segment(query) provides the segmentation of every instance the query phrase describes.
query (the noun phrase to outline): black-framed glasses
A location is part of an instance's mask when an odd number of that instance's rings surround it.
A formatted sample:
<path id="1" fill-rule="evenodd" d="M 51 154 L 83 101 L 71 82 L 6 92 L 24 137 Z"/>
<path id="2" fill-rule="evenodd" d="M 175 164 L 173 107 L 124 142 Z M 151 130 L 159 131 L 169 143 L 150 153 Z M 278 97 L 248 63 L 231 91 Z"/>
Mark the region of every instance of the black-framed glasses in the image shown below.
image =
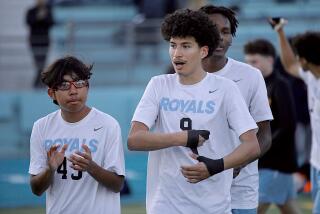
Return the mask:
<path id="1" fill-rule="evenodd" d="M 76 88 L 82 88 L 88 86 L 88 81 L 86 80 L 78 80 L 76 81 L 64 81 L 60 83 L 60 84 L 53 88 L 57 89 L 55 90 L 60 90 L 65 91 L 70 89 L 72 84 Z"/>

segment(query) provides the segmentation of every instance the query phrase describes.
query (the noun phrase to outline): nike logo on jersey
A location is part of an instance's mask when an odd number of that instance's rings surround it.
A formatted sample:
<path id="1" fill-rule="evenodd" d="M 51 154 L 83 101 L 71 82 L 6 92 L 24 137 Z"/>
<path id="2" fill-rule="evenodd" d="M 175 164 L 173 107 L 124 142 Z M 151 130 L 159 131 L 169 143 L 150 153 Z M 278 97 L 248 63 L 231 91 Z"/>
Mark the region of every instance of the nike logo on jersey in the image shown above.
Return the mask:
<path id="1" fill-rule="evenodd" d="M 94 128 L 94 131 L 97 131 L 101 129 L 102 128 L 104 127 L 102 126 L 98 128 Z"/>
<path id="2" fill-rule="evenodd" d="M 214 89 L 216 90 L 209 91 L 209 94 L 213 93 L 219 89 Z"/>
<path id="3" fill-rule="evenodd" d="M 239 79 L 237 80 L 233 80 L 235 83 L 241 81 L 243 79 Z"/>

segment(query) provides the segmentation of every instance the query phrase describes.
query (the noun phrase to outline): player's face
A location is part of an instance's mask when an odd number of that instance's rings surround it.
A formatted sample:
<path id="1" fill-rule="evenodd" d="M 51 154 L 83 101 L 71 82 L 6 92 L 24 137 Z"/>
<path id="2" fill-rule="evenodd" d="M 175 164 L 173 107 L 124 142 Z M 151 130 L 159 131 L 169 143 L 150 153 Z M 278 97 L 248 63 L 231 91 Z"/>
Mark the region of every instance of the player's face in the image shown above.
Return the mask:
<path id="1" fill-rule="evenodd" d="M 229 20 L 224 16 L 220 14 L 213 14 L 209 15 L 209 17 L 213 24 L 215 24 L 218 29 L 218 30 L 220 33 L 220 42 L 218 46 L 214 52 L 213 51 L 213 56 L 220 57 L 224 57 L 228 49 L 231 45 L 232 41 L 231 26 Z"/>
<path id="2" fill-rule="evenodd" d="M 273 68 L 273 61 L 272 57 L 268 56 L 264 56 L 260 54 L 246 54 L 245 57 L 245 62 L 249 64 L 256 68 L 257 68 L 261 71 L 263 76 L 265 77 L 269 75 L 272 72 Z"/>
<path id="3" fill-rule="evenodd" d="M 170 45 L 169 52 L 172 63 L 176 73 L 182 76 L 187 77 L 195 74 L 199 71 L 202 71 L 201 62 L 203 58 L 207 56 L 208 52 L 208 47 L 206 46 L 200 47 L 193 37 L 179 38 L 175 37 L 177 38 L 171 38 L 170 41 Z"/>
<path id="4" fill-rule="evenodd" d="M 64 81 L 53 89 L 52 88 L 48 89 L 48 93 L 51 98 L 57 101 L 62 111 L 68 112 L 71 113 L 80 113 L 84 110 L 86 106 L 85 104 L 87 99 L 88 89 L 88 84 L 87 80 L 79 80 L 76 76 L 64 75 L 63 80 L 64 78 Z"/>

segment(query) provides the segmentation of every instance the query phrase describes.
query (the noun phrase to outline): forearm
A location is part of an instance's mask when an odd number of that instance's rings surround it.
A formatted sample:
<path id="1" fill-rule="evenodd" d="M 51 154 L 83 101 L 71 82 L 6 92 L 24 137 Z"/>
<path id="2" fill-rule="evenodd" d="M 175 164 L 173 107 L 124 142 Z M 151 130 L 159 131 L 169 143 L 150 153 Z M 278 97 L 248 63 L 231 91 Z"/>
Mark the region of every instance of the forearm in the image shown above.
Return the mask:
<path id="1" fill-rule="evenodd" d="M 142 130 L 140 131 L 136 131 L 136 132 L 129 135 L 128 140 L 128 146 L 129 150 L 148 151 L 150 151 L 162 149 L 174 146 L 185 146 L 187 141 L 187 133 L 188 132 L 184 131 L 173 133 L 163 134 L 165 133 L 152 133 L 148 131 Z"/>
<path id="2" fill-rule="evenodd" d="M 271 132 L 270 121 L 261 121 L 263 122 L 258 122 L 257 124 L 259 128 L 257 135 L 258 143 L 259 141 L 260 153 L 260 157 L 262 157 L 270 148 L 272 144 L 272 136 Z"/>
<path id="3" fill-rule="evenodd" d="M 296 77 L 298 77 L 299 67 L 299 63 L 295 56 L 295 55 L 284 32 L 282 28 L 278 30 L 278 36 L 280 48 L 280 56 L 281 62 L 283 65 L 286 71 L 290 73 L 292 75 Z"/>
<path id="4" fill-rule="evenodd" d="M 236 168 L 247 164 L 255 160 L 259 157 L 261 152 L 260 149 L 259 144 L 256 138 L 257 137 L 249 137 L 251 138 L 241 140 L 244 141 L 231 153 L 223 158 L 224 162 L 224 169 Z"/>
<path id="5" fill-rule="evenodd" d="M 118 175 L 115 173 L 107 170 L 101 167 L 94 162 L 92 162 L 92 165 L 88 171 L 89 174 L 97 181 L 107 188 L 116 193 L 120 192 L 121 189 L 123 184 L 124 178 L 124 176 Z"/>
<path id="6" fill-rule="evenodd" d="M 55 171 L 48 168 L 46 170 L 42 172 L 37 175 L 31 175 L 30 179 L 30 183 L 32 191 L 35 195 L 40 196 L 46 191 L 51 184 L 52 183 Z"/>

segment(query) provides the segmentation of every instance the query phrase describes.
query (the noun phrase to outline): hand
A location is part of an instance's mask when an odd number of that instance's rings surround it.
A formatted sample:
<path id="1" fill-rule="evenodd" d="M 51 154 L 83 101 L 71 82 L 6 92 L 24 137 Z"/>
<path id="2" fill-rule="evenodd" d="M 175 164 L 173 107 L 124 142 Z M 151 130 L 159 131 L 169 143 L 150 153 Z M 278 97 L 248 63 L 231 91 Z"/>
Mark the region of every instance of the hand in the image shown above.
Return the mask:
<path id="1" fill-rule="evenodd" d="M 75 170 L 84 171 L 89 171 L 91 167 L 94 163 L 92 160 L 91 152 L 87 145 L 83 144 L 82 147 L 84 150 L 84 152 L 82 152 L 78 151 L 71 155 L 68 159 L 72 164 L 70 167 Z"/>
<path id="2" fill-rule="evenodd" d="M 280 18 L 280 21 L 278 23 L 276 22 L 270 17 L 269 19 L 268 17 L 268 20 L 273 27 L 274 30 L 278 32 L 279 30 L 283 29 L 283 28 L 288 22 L 289 21 L 283 18 Z"/>
<path id="3" fill-rule="evenodd" d="M 188 130 L 187 133 L 187 142 L 186 147 L 188 147 L 192 149 L 196 148 L 203 145 L 204 142 L 209 139 L 210 132 L 207 130 Z"/>
<path id="4" fill-rule="evenodd" d="M 66 148 L 67 150 L 68 144 L 64 144 L 59 152 L 57 150 L 60 145 L 55 145 L 51 147 L 47 153 L 49 169 L 53 171 L 57 170 L 57 169 L 62 163 L 64 159 Z"/>
<path id="5" fill-rule="evenodd" d="M 210 177 L 210 175 L 206 166 L 203 162 L 198 162 L 197 164 L 190 166 L 181 166 L 181 171 L 184 177 L 188 179 L 186 180 L 191 183 L 197 183 L 201 181 Z M 197 160 L 198 155 L 191 153 L 190 155 L 193 159 Z"/>

